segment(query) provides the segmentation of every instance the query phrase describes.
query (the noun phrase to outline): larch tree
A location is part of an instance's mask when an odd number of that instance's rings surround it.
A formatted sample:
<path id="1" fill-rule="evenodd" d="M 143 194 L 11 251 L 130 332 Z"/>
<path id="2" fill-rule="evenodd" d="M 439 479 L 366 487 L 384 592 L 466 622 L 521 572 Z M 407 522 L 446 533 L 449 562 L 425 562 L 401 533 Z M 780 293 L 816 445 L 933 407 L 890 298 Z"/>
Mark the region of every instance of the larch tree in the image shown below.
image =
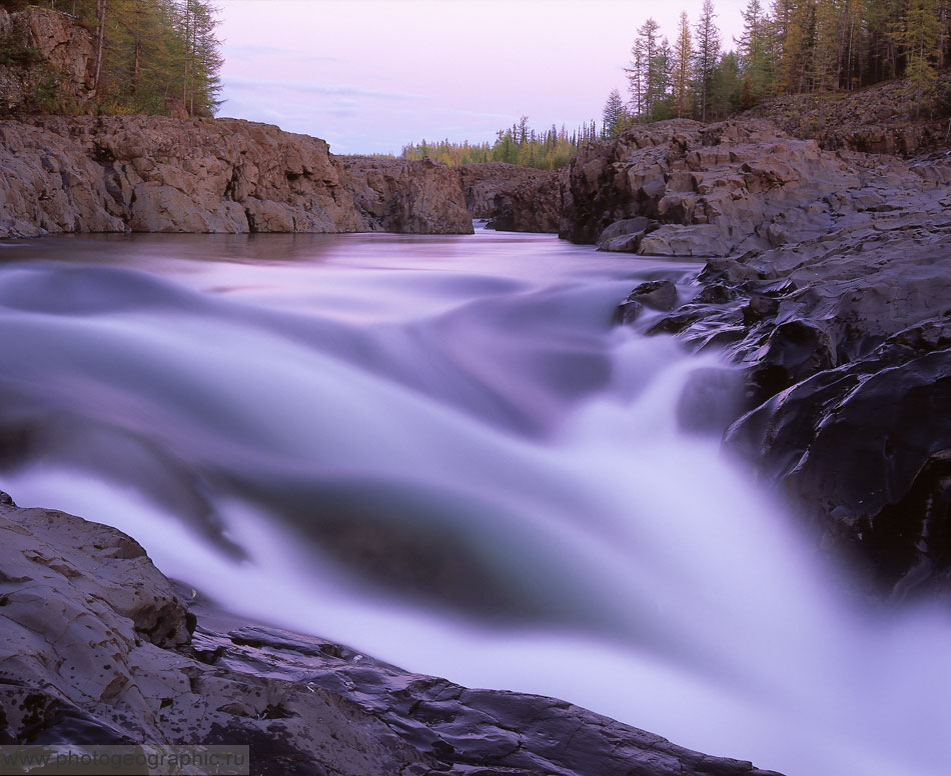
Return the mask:
<path id="1" fill-rule="evenodd" d="M 694 58 L 694 70 L 701 121 L 707 121 L 707 111 L 713 86 L 714 79 L 721 54 L 721 43 L 719 29 L 714 21 L 717 15 L 714 8 L 712 0 L 704 0 L 700 18 L 695 28 L 697 45 Z"/>
<path id="2" fill-rule="evenodd" d="M 681 12 L 679 20 L 678 34 L 673 52 L 672 72 L 673 106 L 678 119 L 691 114 L 691 92 L 690 87 L 691 79 L 692 43 L 691 31 L 687 12 Z"/>
<path id="3" fill-rule="evenodd" d="M 937 81 L 937 46 L 941 29 L 941 19 L 938 0 L 909 0 L 905 15 L 901 39 L 907 53 L 905 75 L 914 91 L 915 111 L 916 119 L 920 117 L 922 99 L 933 97 Z"/>

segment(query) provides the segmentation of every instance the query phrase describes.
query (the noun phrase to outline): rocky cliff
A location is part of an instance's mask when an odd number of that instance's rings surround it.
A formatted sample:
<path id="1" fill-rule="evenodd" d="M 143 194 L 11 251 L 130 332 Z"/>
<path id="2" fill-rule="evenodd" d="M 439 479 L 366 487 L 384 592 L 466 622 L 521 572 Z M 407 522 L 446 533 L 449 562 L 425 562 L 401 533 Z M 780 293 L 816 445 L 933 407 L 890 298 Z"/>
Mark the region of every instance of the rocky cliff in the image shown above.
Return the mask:
<path id="1" fill-rule="evenodd" d="M 342 645 L 238 621 L 198 605 L 198 620 L 133 539 L 116 530 L 58 512 L 16 508 L 8 496 L 0 493 L 0 539 L 4 548 L 0 591 L 0 744 L 239 743 L 251 746 L 251 774 L 337 774 L 347 776 L 454 774 L 522 774 L 684 776 L 770 776 L 747 762 L 705 756 L 677 746 L 661 738 L 554 699 L 501 691 L 466 689 L 442 679 L 407 673 Z"/>
<path id="2" fill-rule="evenodd" d="M 316 138 L 284 132 L 273 126 L 231 119 L 210 120 L 136 116 L 90 117 L 32 116 L 20 121 L 0 121 L 0 236 L 28 236 L 64 232 L 323 232 L 402 231 L 420 233 L 470 233 L 472 228 L 458 177 L 445 167 L 428 162 L 345 161 L 331 156 L 326 142 Z"/>
<path id="3" fill-rule="evenodd" d="M 466 204 L 473 218 L 486 219 L 488 228 L 505 231 L 558 233 L 562 216 L 561 187 L 559 171 L 546 171 L 497 162 L 463 165 L 458 168 L 465 196 Z"/>
<path id="4" fill-rule="evenodd" d="M 735 120 L 709 125 L 683 120 L 640 126 L 626 132 L 613 142 L 588 146 L 581 150 L 566 170 L 563 234 L 576 242 L 588 243 L 600 240 L 602 249 L 632 251 L 647 255 L 696 256 L 724 256 L 771 248 L 826 234 L 851 215 L 899 208 L 892 197 L 915 198 L 919 189 L 933 191 L 947 183 L 944 172 L 909 164 L 893 158 L 823 151 L 815 141 L 794 139 L 765 120 Z M 627 225 L 616 222 L 643 219 Z"/>
<path id="5" fill-rule="evenodd" d="M 721 347 L 746 374 L 746 412 L 726 432 L 725 445 L 752 463 L 763 479 L 786 494 L 813 528 L 817 546 L 851 558 L 875 592 L 898 597 L 930 591 L 951 591 L 951 257 L 951 155 L 945 153 L 912 161 L 886 156 L 822 151 L 815 142 L 795 139 L 760 121 L 737 120 L 704 127 L 684 121 L 633 129 L 613 143 L 584 150 L 569 168 L 566 232 L 579 241 L 600 241 L 601 249 L 633 251 L 646 255 L 713 257 L 696 279 L 696 296 L 681 298 L 671 282 L 653 282 L 637 288 L 619 309 L 619 319 L 654 333 L 675 333 L 695 348 Z"/>
<path id="6" fill-rule="evenodd" d="M 37 7 L 31 7 L 12 14 L 0 7 L 0 115 L 24 111 L 63 109 L 79 110 L 87 107 L 91 100 L 94 81 L 95 44 L 91 33 L 65 14 Z"/>

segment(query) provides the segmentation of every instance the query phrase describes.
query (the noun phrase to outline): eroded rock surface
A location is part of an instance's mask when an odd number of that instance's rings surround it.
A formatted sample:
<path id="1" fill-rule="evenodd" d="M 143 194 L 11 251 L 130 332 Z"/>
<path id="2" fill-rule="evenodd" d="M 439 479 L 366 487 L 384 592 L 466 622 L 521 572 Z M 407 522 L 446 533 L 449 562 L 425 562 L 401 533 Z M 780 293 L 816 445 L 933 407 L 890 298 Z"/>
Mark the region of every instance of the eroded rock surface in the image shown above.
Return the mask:
<path id="1" fill-rule="evenodd" d="M 722 347 L 745 370 L 748 411 L 727 430 L 725 444 L 751 462 L 763 478 L 788 495 L 813 528 L 817 544 L 853 559 L 875 592 L 896 597 L 951 589 L 951 269 L 951 197 L 949 161 L 944 155 L 909 164 L 894 159 L 855 157 L 855 171 L 867 186 L 826 196 L 835 205 L 832 228 L 817 237 L 809 229 L 790 234 L 790 244 L 709 261 L 698 277 L 699 294 L 658 320 L 645 322 L 652 333 L 677 333 L 695 348 Z M 655 291 L 643 286 L 618 310 L 621 321 L 637 321 L 641 300 Z"/>
<path id="2" fill-rule="evenodd" d="M 900 210 L 918 198 L 920 190 L 934 191 L 948 182 L 947 166 L 921 168 L 899 159 L 823 151 L 815 141 L 794 139 L 766 121 L 746 119 L 706 125 L 682 119 L 632 128 L 610 143 L 593 144 L 582 149 L 565 171 L 563 235 L 580 244 L 599 242 L 604 250 L 627 250 L 644 255 L 698 257 L 729 256 L 751 250 L 765 250 L 823 236 L 842 226 L 845 219 L 873 212 Z M 631 228 L 615 234 L 621 223 Z"/>
<path id="3" fill-rule="evenodd" d="M 92 98 L 94 82 L 95 42 L 91 33 L 65 14 L 48 9 L 32 6 L 12 14 L 0 7 L 0 115 L 21 111 L 68 107 L 78 109 L 85 107 Z"/>
<path id="4" fill-rule="evenodd" d="M 465 195 L 466 204 L 473 218 L 489 220 L 486 227 L 503 231 L 558 233 L 560 227 L 562 212 L 560 177 L 558 171 L 546 171 L 498 162 L 462 165 L 458 169 Z"/>
<path id="5" fill-rule="evenodd" d="M 102 231 L 168 232 L 329 232 L 396 231 L 419 233 L 471 233 L 472 227 L 457 176 L 447 167 L 429 162 L 350 161 L 333 158 L 324 140 L 280 131 L 277 127 L 233 119 L 210 120 L 136 116 L 90 117 L 34 117 L 21 121 L 0 121 L 0 236 L 36 236 L 44 233 Z"/>
<path id="6" fill-rule="evenodd" d="M 343 776 L 423 776 L 429 774 L 538 774 L 620 776 L 769 776 L 749 763 L 702 755 L 677 746 L 661 738 L 554 699 L 509 692 L 467 689 L 441 679 L 408 673 L 338 644 L 269 627 L 249 625 L 200 607 L 198 625 L 169 581 L 154 568 L 139 545 L 119 531 L 58 512 L 16 508 L 6 496 L 0 510 L 0 743 L 70 743 L 249 744 L 252 774 L 339 774 Z"/>

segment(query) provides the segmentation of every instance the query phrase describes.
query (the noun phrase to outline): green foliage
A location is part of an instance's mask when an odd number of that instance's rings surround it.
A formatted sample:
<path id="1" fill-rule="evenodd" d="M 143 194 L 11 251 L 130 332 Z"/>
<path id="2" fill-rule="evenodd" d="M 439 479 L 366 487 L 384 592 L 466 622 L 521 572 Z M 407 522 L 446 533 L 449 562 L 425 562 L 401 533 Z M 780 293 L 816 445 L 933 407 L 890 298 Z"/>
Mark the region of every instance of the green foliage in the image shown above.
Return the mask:
<path id="1" fill-rule="evenodd" d="M 17 66 L 30 66 L 39 61 L 40 57 L 39 52 L 34 48 L 27 46 L 8 46 L 0 51 L 0 65 Z"/>
<path id="2" fill-rule="evenodd" d="M 595 121 L 583 126 L 569 135 L 564 127 L 559 130 L 553 125 L 549 130 L 539 132 L 529 127 L 527 116 L 522 116 L 518 123 L 509 128 L 497 131 L 494 143 L 471 144 L 467 141 L 456 143 L 446 140 L 430 143 L 423 139 L 420 143 L 403 146 L 401 157 L 408 160 L 428 158 L 454 166 L 463 164 L 487 162 L 502 162 L 545 170 L 557 169 L 567 164 L 581 146 L 598 138 Z"/>
<path id="3" fill-rule="evenodd" d="M 223 62 L 216 34 L 217 12 L 211 0 L 46 0 L 40 5 L 73 16 L 91 32 L 97 45 L 96 61 L 95 102 L 97 110 L 102 113 L 188 114 L 194 116 L 212 116 L 219 104 L 218 95 L 221 87 L 219 73 Z M 37 94 L 37 104 L 52 104 L 53 100 Z"/>
<path id="4" fill-rule="evenodd" d="M 633 118 L 627 110 L 618 90 L 614 89 L 610 92 L 602 112 L 602 138 L 614 138 L 622 131 L 632 124 Z"/>
<path id="5" fill-rule="evenodd" d="M 712 121 L 782 94 L 817 94 L 858 88 L 894 78 L 907 78 L 908 113 L 916 117 L 951 111 L 948 100 L 939 87 L 939 71 L 951 64 L 951 0 L 773 0 L 767 10 L 764 0 L 748 0 L 742 13 L 743 31 L 734 50 L 723 53 L 713 0 L 704 0 L 700 19 L 692 29 L 682 13 L 675 45 L 670 49 L 653 19 L 648 19 L 637 31 L 627 72 L 631 113 L 639 120 L 656 120 L 674 115 Z"/>

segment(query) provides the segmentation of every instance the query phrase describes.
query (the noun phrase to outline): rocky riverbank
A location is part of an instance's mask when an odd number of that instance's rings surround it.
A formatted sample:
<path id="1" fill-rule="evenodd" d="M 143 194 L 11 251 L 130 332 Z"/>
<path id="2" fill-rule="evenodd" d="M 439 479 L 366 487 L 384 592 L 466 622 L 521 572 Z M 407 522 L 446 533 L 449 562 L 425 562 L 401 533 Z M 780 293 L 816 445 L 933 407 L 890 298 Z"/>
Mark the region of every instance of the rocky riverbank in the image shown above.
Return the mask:
<path id="1" fill-rule="evenodd" d="M 650 333 L 675 333 L 695 348 L 721 347 L 746 374 L 746 412 L 726 431 L 725 444 L 751 463 L 765 481 L 784 493 L 812 527 L 817 546 L 851 559 L 875 594 L 897 597 L 951 589 L 951 187 L 951 155 L 943 153 L 908 161 L 889 156 L 823 151 L 815 141 L 793 139 L 769 124 L 742 119 L 704 127 L 691 122 L 670 122 L 633 129 L 614 142 L 584 150 L 569 168 L 564 232 L 577 241 L 599 241 L 600 249 L 630 251 L 652 256 L 709 256 L 693 298 L 679 299 L 672 283 L 654 282 L 637 288 L 618 310 L 619 320 L 643 326 Z M 642 324 L 644 308 L 663 314 Z"/>
<path id="2" fill-rule="evenodd" d="M 12 237 L 67 232 L 356 232 L 471 233 L 472 227 L 458 176 L 447 167 L 427 162 L 361 160 L 349 161 L 331 156 L 324 140 L 280 131 L 277 127 L 232 119 L 207 120 L 136 116 L 92 117 L 31 116 L 18 121 L 0 121 L 0 236 Z"/>
<path id="3" fill-rule="evenodd" d="M 554 699 L 501 691 L 466 689 L 442 679 L 408 673 L 339 644 L 240 621 L 200 605 L 190 607 L 132 538 L 114 529 L 59 512 L 17 508 L 4 493 L 0 499 L 0 534 L 4 549 L 0 579 L 0 743 L 39 744 L 73 743 L 244 744 L 251 746 L 251 774 L 338 774 L 345 776 L 452 774 L 672 775 L 769 776 L 749 763 L 702 755 L 677 746 L 664 739 Z"/>

